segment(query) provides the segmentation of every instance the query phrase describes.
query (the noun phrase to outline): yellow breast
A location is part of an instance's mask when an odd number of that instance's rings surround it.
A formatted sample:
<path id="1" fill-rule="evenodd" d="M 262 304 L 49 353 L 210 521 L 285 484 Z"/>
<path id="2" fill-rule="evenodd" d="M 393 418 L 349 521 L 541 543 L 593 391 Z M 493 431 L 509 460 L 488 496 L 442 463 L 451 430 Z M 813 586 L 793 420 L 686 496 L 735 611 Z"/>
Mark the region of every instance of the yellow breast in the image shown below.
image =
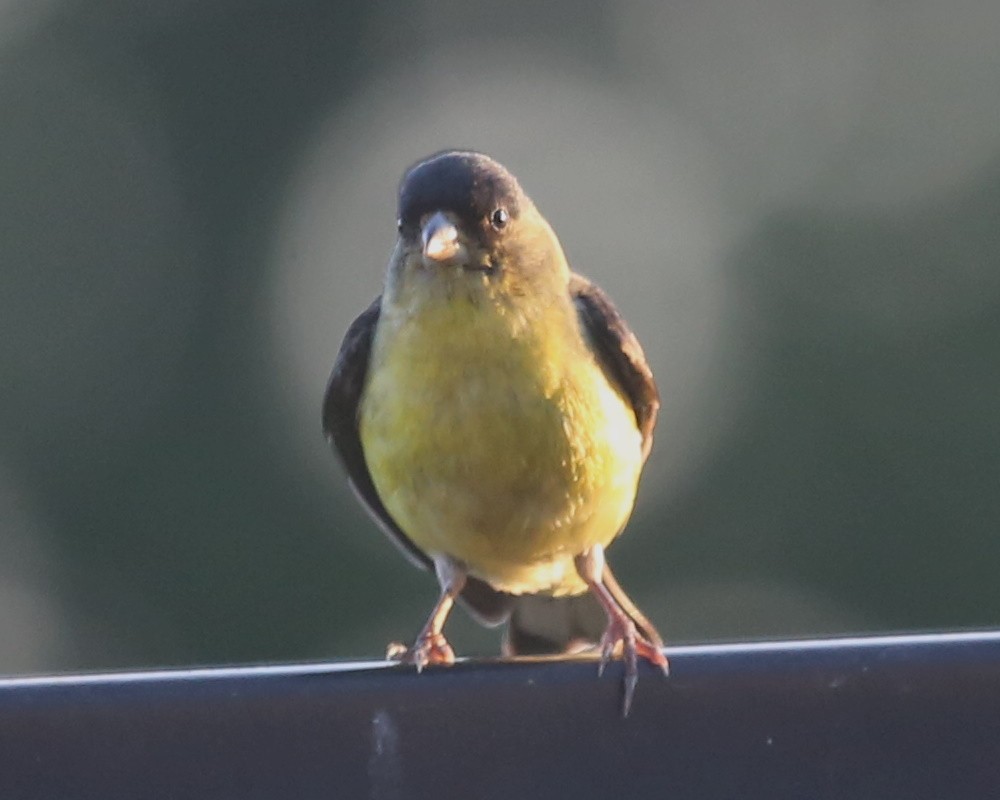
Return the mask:
<path id="1" fill-rule="evenodd" d="M 430 555 L 447 554 L 465 563 L 471 573 L 508 592 L 576 593 L 585 589 L 572 567 L 572 557 L 595 543 L 607 544 L 620 532 L 632 509 L 642 461 L 640 436 L 632 408 L 607 379 L 578 331 L 571 302 L 529 325 L 515 314 L 458 297 L 411 313 L 384 307 L 376 336 L 360 412 L 360 429 L 366 460 L 377 490 L 391 515 L 415 544 Z"/>

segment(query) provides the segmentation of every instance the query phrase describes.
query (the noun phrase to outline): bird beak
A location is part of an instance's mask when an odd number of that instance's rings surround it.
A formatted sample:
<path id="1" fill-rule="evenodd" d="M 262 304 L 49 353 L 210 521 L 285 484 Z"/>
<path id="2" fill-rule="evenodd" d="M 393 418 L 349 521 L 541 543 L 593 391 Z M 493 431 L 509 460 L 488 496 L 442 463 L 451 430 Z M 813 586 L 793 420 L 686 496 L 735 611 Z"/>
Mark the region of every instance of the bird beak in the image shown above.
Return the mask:
<path id="1" fill-rule="evenodd" d="M 456 225 L 441 212 L 437 212 L 430 217 L 423 226 L 421 233 L 423 258 L 426 266 L 442 265 L 455 262 L 463 258 L 466 254 L 466 249 L 459 239 L 459 233 Z"/>

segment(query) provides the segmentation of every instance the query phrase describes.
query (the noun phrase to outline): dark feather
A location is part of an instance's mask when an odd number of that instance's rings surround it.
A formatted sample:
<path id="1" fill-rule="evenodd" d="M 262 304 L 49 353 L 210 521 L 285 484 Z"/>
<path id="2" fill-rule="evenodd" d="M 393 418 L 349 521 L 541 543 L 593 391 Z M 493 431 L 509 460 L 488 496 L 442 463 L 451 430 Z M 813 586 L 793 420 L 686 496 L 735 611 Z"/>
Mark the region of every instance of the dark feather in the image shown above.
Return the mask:
<path id="1" fill-rule="evenodd" d="M 571 278 L 569 288 L 583 329 L 607 376 L 620 388 L 631 403 L 642 438 L 642 451 L 644 460 L 650 451 L 660 403 L 659 393 L 641 345 L 606 293 L 595 284 L 575 273 Z"/>
<path id="2" fill-rule="evenodd" d="M 502 166 L 483 154 L 465 151 L 444 151 L 433 155 L 416 164 L 408 170 L 400 186 L 398 210 L 399 221 L 404 225 L 417 226 L 424 215 L 438 211 L 452 212 L 463 222 L 467 234 L 472 234 L 493 210 L 502 206 L 515 218 L 519 215 L 523 196 L 517 180 Z"/>

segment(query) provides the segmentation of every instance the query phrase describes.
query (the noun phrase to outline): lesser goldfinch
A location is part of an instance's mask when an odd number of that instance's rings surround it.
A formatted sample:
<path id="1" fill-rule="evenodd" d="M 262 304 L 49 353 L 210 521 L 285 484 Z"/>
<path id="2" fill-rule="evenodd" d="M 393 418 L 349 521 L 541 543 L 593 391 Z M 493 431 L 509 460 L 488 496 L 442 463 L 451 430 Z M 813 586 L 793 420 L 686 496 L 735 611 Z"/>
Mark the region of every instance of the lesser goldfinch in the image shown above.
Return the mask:
<path id="1" fill-rule="evenodd" d="M 406 171 L 398 194 L 398 234 L 382 294 L 350 325 L 333 368 L 323 403 L 323 429 L 344 463 L 352 486 L 375 520 L 416 564 L 436 571 L 441 597 L 412 646 L 391 645 L 389 656 L 418 666 L 453 663 L 454 655 L 443 634 L 444 623 L 457 598 L 484 624 L 499 624 L 515 615 L 522 596 L 572 597 L 590 591 L 604 609 L 608 621 L 600 642 L 601 669 L 620 647 L 625 661 L 625 714 L 633 699 L 639 655 L 667 672 L 661 637 L 624 593 L 604 560 L 604 548 L 621 533 L 633 509 L 640 473 L 650 450 L 660 397 L 641 346 L 602 289 L 570 270 L 557 236 L 509 171 L 489 157 L 475 152 L 447 151 L 427 157 Z M 506 639 L 516 646 L 520 633 L 513 629 Z"/>

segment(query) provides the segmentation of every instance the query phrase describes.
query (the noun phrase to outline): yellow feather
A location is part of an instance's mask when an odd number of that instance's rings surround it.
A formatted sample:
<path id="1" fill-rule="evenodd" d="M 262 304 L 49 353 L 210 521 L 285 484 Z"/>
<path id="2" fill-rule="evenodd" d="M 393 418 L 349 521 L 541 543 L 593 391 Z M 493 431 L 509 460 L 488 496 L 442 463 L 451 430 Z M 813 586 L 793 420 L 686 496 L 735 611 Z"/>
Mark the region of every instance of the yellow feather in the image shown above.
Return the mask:
<path id="1" fill-rule="evenodd" d="M 569 295 L 547 308 L 534 308 L 529 297 L 511 297 L 463 275 L 445 291 L 432 285 L 414 290 L 406 301 L 384 300 L 360 410 L 360 432 L 368 467 L 383 503 L 410 539 L 429 555 L 446 554 L 465 563 L 470 572 L 504 591 L 576 594 L 586 589 L 573 568 L 572 558 L 593 544 L 606 545 L 619 533 L 632 510 L 641 467 L 641 439 L 630 404 L 609 381 L 581 335 Z"/>

